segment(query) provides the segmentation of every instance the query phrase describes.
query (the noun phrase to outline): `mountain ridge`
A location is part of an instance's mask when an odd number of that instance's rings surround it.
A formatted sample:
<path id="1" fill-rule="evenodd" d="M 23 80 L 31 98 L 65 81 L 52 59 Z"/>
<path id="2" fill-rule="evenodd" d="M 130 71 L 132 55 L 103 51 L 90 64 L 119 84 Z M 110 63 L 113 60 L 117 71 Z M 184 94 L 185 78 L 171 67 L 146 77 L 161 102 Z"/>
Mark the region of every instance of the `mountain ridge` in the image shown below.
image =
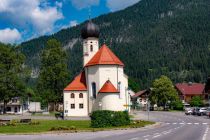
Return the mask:
<path id="1" fill-rule="evenodd" d="M 99 25 L 101 32 L 100 41 L 101 45 L 104 41 L 112 50 L 125 64 L 125 71 L 129 76 L 140 84 L 143 89 L 150 86 L 153 80 L 163 74 L 168 76 L 175 82 L 190 82 L 204 82 L 208 74 L 210 74 L 210 18 L 210 2 L 207 0 L 141 0 L 140 2 L 124 10 L 113 13 L 105 14 L 93 19 L 93 22 Z M 77 75 L 82 67 L 82 45 L 80 35 L 80 31 L 85 22 L 75 27 L 62 30 L 50 36 L 45 36 L 22 43 L 20 50 L 25 54 L 27 59 L 26 64 L 30 66 L 34 69 L 39 67 L 40 63 L 40 54 L 47 40 L 51 38 L 55 38 L 61 42 L 69 55 L 68 67 L 72 75 Z"/>

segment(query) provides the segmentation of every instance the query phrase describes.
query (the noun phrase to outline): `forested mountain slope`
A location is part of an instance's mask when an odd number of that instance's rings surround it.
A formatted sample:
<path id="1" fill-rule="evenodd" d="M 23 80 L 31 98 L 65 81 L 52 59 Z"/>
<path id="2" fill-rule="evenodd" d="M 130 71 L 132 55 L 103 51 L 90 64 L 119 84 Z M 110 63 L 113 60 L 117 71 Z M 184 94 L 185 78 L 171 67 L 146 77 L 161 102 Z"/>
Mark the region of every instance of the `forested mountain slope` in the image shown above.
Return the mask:
<path id="1" fill-rule="evenodd" d="M 149 86 L 153 80 L 163 74 L 168 76 L 175 82 L 191 81 L 194 82 L 204 82 L 208 74 L 210 74 L 210 0 L 141 0 L 140 2 L 124 10 L 100 16 L 92 20 L 99 25 L 101 34 L 100 39 L 100 43 L 106 42 L 106 43 L 125 64 L 125 70 L 127 74 L 138 82 L 141 86 L 141 88 L 145 88 Z M 69 54 L 68 68 L 70 69 L 72 76 L 79 73 L 82 67 L 82 46 L 80 36 L 80 30 L 84 23 L 75 27 L 64 29 L 53 35 L 49 36 L 45 36 L 22 43 L 21 51 L 26 55 L 27 59 L 26 64 L 31 66 L 33 70 L 37 69 L 38 71 L 40 60 L 40 54 L 45 45 L 46 41 L 50 38 L 56 38 L 62 43 L 64 48 Z"/>

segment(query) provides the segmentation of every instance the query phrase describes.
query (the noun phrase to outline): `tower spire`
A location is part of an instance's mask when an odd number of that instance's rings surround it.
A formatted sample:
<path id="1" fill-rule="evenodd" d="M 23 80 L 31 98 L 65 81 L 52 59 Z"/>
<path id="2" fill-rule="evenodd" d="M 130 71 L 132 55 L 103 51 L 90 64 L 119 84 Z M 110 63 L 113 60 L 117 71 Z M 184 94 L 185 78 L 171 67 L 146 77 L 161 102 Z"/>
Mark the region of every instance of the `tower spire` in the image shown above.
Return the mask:
<path id="1" fill-rule="evenodd" d="M 91 7 L 89 5 L 88 16 L 90 22 L 91 20 Z"/>

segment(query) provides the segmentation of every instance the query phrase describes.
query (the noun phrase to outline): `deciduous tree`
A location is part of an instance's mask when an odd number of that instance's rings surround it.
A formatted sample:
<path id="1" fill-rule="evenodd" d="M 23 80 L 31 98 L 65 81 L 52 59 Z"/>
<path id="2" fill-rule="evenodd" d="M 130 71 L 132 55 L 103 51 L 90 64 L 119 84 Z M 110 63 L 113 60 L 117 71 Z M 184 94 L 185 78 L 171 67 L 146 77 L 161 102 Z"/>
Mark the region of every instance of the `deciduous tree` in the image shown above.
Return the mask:
<path id="1" fill-rule="evenodd" d="M 47 42 L 46 48 L 43 52 L 41 56 L 41 67 L 39 76 L 38 80 L 38 84 L 37 86 L 38 90 L 41 95 L 43 102 L 44 103 L 48 104 L 50 103 L 54 103 L 54 105 L 57 103 L 62 101 L 62 95 L 64 87 L 67 83 L 68 78 L 69 76 L 67 68 L 66 59 L 66 54 L 62 49 L 60 42 L 54 39 L 52 39 Z M 55 110 L 55 105 L 54 108 Z"/>
<path id="2" fill-rule="evenodd" d="M 161 76 L 160 78 L 155 80 L 152 85 L 152 92 L 149 98 L 150 98 L 151 103 L 153 104 L 157 104 L 158 106 L 162 106 L 166 107 L 167 103 L 170 103 L 174 101 L 178 100 L 178 96 L 176 91 L 171 80 L 167 77 L 165 76 Z"/>
<path id="3" fill-rule="evenodd" d="M 23 82 L 20 80 L 21 74 L 24 68 L 23 66 L 24 60 L 24 55 L 20 53 L 15 51 L 15 47 L 9 45 L 5 45 L 0 43 L 0 100 L 4 102 L 4 108 L 3 112 L 6 113 L 6 107 L 7 103 L 11 100 L 11 98 L 19 96 L 24 93 L 25 88 Z"/>

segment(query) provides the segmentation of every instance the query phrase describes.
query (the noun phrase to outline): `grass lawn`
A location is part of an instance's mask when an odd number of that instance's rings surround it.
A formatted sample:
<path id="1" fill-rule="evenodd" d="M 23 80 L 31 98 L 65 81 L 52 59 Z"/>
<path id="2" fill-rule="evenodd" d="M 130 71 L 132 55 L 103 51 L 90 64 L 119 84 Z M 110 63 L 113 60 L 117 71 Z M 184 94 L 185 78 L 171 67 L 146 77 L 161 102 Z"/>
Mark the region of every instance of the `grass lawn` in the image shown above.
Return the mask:
<path id="1" fill-rule="evenodd" d="M 51 129 L 54 128 L 60 128 L 60 127 L 65 129 L 65 128 L 69 129 L 65 132 L 87 131 L 96 131 L 113 129 L 128 128 L 136 128 L 143 127 L 146 125 L 154 124 L 153 122 L 143 121 L 138 121 L 134 124 L 133 122 L 131 125 L 118 127 L 104 128 L 91 128 L 90 125 L 90 121 L 88 120 L 81 121 L 63 120 L 38 120 L 39 124 L 35 125 L 24 124 L 16 123 L 16 125 L 15 126 L 9 125 L 11 126 L 0 126 L 0 133 L 10 134 L 25 133 L 34 133 L 47 132 L 51 132 Z"/>

